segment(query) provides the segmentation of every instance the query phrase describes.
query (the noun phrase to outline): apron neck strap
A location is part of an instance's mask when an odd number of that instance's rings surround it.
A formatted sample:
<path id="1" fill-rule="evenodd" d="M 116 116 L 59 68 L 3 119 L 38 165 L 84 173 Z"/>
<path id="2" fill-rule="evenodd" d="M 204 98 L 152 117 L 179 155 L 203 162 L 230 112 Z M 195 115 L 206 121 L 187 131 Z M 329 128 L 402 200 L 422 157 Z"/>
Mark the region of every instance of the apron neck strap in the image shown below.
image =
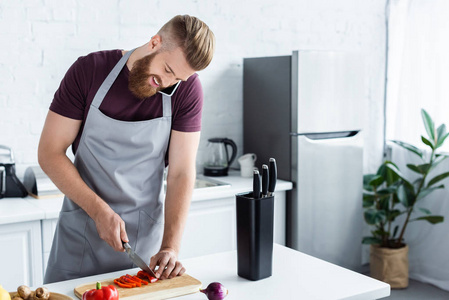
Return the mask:
<path id="1" fill-rule="evenodd" d="M 103 82 L 96 94 L 91 105 L 97 108 L 100 106 L 105 96 L 114 82 L 125 65 L 128 59 L 135 49 L 133 49 L 125 53 L 109 74 Z"/>
<path id="2" fill-rule="evenodd" d="M 162 93 L 163 98 L 162 96 L 163 115 L 163 117 L 171 117 L 172 115 L 172 109 L 171 100 L 171 96 L 170 96 L 163 94 Z"/>

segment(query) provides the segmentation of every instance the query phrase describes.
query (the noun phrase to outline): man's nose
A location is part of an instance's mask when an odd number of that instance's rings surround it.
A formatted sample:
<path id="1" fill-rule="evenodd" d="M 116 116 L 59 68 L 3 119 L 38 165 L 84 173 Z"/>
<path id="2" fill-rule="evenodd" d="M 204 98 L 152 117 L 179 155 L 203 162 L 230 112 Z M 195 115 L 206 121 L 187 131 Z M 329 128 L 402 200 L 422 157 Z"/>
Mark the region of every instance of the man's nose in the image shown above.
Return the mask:
<path id="1" fill-rule="evenodd" d="M 167 74 L 162 77 L 161 76 L 162 81 L 162 85 L 163 87 L 167 87 L 171 86 L 177 82 L 176 78 L 171 74 Z"/>

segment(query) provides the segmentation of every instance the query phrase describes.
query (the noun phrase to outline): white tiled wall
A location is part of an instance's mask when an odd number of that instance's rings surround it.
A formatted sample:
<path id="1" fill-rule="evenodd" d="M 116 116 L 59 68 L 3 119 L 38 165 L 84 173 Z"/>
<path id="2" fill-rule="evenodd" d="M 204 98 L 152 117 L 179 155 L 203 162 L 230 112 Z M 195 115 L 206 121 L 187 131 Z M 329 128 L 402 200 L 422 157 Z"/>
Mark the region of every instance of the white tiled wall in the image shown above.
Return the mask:
<path id="1" fill-rule="evenodd" d="M 198 158 L 199 165 L 209 137 L 227 137 L 235 140 L 242 155 L 242 57 L 286 55 L 297 49 L 342 50 L 355 50 L 363 52 L 367 58 L 366 70 L 365 127 L 365 169 L 373 171 L 381 159 L 382 140 L 385 51 L 385 0 L 249 0 L 127 0 L 0 0 L 0 143 L 12 147 L 15 153 L 19 172 L 21 167 L 37 162 L 37 148 L 39 137 L 49 105 L 64 73 L 77 57 L 97 50 L 118 48 L 129 49 L 144 44 L 167 21 L 176 14 L 192 14 L 204 20 L 214 31 L 217 39 L 217 50 L 213 61 L 209 68 L 200 73 L 205 95 L 202 138 Z"/>

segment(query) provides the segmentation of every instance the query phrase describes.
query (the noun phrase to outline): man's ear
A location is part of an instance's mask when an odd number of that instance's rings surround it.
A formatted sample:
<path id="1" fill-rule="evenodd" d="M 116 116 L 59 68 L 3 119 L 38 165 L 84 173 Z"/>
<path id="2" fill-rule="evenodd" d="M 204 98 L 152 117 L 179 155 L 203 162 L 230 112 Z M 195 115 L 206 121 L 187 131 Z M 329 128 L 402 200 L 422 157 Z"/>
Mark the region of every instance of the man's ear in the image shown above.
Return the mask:
<path id="1" fill-rule="evenodd" d="M 149 44 L 149 50 L 158 50 L 161 46 L 162 40 L 160 35 L 156 34 L 157 35 L 152 36 L 150 41 Z"/>

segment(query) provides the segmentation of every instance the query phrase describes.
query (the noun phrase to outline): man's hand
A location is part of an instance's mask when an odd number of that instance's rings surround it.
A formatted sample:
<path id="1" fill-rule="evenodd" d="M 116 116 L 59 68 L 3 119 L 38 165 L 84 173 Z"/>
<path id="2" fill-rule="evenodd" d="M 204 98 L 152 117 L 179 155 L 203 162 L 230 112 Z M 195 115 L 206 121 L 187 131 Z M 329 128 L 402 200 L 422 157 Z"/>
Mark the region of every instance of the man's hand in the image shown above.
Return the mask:
<path id="1" fill-rule="evenodd" d="M 119 251 L 124 252 L 125 250 L 123 247 L 122 242 L 129 242 L 126 232 L 125 227 L 125 223 L 118 214 L 114 212 L 111 208 L 104 210 L 97 215 L 99 216 L 94 219 L 98 233 L 101 239 L 107 242 L 115 251 Z"/>
<path id="2" fill-rule="evenodd" d="M 151 257 L 149 268 L 153 270 L 158 266 L 158 268 L 155 272 L 155 275 L 160 279 L 170 279 L 176 276 L 180 276 L 185 273 L 185 269 L 182 265 L 177 259 L 177 255 L 175 251 L 171 249 L 161 249 L 157 254 Z"/>

